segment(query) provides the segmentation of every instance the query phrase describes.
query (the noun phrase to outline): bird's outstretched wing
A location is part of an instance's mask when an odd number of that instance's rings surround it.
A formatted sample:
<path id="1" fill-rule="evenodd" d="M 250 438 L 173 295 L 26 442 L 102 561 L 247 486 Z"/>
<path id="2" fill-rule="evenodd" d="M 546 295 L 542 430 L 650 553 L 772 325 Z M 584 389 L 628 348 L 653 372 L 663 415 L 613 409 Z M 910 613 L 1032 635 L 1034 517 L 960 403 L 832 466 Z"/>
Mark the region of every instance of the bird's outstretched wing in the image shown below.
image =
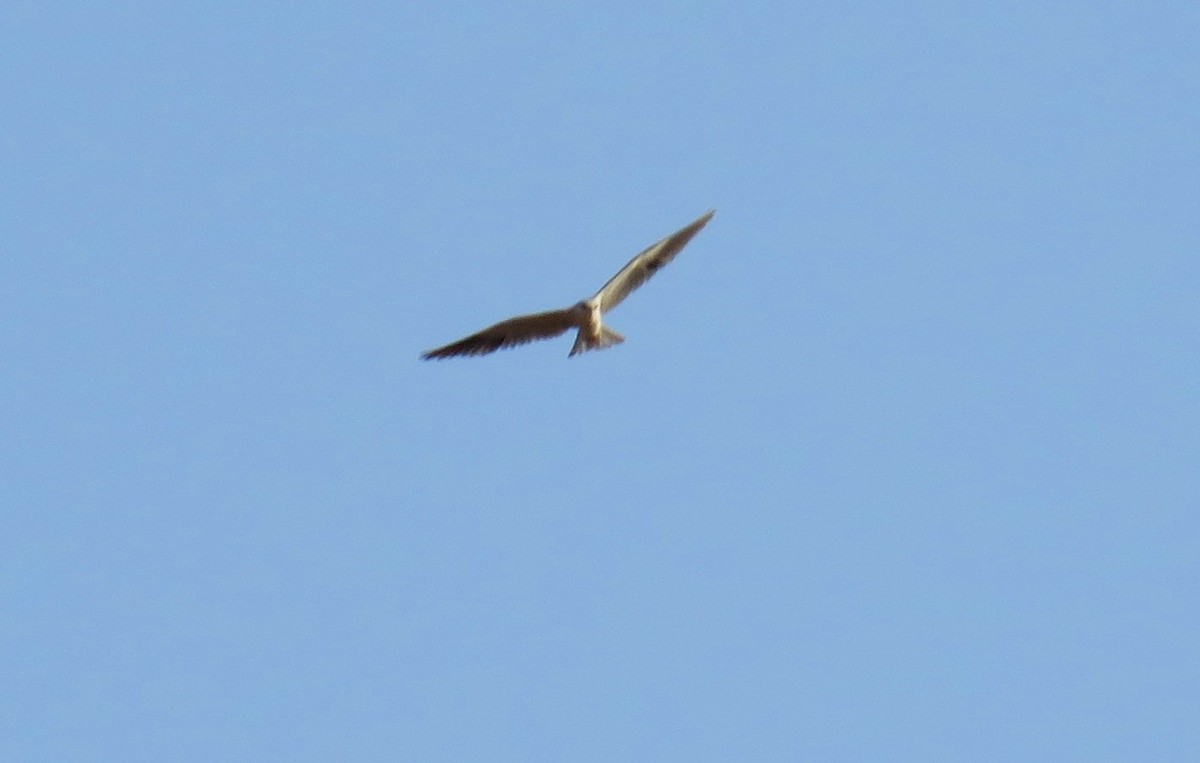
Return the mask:
<path id="1" fill-rule="evenodd" d="M 577 321 L 570 308 L 514 317 L 498 323 L 448 345 L 426 352 L 420 357 L 424 360 L 463 356 L 485 355 L 500 349 L 521 345 L 537 340 L 552 338 L 577 325 Z"/>
<path id="2" fill-rule="evenodd" d="M 650 246 L 635 256 L 593 296 L 591 300 L 599 300 L 602 312 L 606 313 L 614 308 L 631 293 L 643 284 L 660 269 L 671 261 L 701 229 L 705 226 L 716 212 L 712 209 L 685 227 Z"/>

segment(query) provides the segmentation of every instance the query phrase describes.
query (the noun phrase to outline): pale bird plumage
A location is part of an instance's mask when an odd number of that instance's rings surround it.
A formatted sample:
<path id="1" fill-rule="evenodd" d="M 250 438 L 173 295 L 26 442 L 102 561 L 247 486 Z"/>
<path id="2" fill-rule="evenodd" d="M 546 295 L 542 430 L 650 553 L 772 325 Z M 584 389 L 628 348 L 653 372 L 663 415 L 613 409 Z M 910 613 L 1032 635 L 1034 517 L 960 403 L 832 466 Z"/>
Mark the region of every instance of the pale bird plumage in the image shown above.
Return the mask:
<path id="1" fill-rule="evenodd" d="M 585 351 L 604 349 L 623 342 L 625 338 L 603 324 L 603 315 L 613 309 L 675 257 L 715 214 L 715 210 L 710 210 L 689 225 L 653 244 L 636 255 L 591 297 L 568 308 L 518 316 L 502 321 L 450 344 L 424 353 L 422 359 L 440 359 L 457 356 L 485 355 L 500 349 L 522 345 L 534 341 L 556 337 L 573 328 L 579 329 L 569 357 Z"/>

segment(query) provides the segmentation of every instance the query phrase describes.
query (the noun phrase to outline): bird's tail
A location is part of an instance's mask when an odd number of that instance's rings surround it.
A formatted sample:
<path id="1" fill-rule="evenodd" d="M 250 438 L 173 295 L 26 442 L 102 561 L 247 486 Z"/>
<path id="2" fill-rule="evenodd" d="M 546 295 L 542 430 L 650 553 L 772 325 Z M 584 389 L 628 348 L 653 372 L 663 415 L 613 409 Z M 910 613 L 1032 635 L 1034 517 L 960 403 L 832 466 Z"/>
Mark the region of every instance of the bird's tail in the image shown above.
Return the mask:
<path id="1" fill-rule="evenodd" d="M 602 325 L 599 339 L 593 339 L 587 331 L 582 329 L 578 332 L 569 357 L 573 356 L 582 352 L 604 349 L 626 341 L 622 335 Z"/>

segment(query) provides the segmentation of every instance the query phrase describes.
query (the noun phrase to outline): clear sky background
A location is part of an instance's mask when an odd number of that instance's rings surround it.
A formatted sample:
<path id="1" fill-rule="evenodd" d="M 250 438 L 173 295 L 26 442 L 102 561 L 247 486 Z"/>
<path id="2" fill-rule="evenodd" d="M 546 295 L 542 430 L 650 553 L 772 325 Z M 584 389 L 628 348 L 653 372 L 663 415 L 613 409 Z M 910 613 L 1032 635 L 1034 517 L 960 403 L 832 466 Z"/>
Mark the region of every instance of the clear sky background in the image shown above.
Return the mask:
<path id="1" fill-rule="evenodd" d="M 1195 2 L 825 3 L 16 3 L 0 9 L 0 596 L 0 758 L 7 760 L 1200 760 L 1200 7 Z M 564 306 L 589 295 L 634 253 L 713 207 L 718 215 L 672 265 L 609 316 L 625 345 L 567 360 L 570 337 L 481 358 L 422 364 L 417 354 L 516 313 Z"/>

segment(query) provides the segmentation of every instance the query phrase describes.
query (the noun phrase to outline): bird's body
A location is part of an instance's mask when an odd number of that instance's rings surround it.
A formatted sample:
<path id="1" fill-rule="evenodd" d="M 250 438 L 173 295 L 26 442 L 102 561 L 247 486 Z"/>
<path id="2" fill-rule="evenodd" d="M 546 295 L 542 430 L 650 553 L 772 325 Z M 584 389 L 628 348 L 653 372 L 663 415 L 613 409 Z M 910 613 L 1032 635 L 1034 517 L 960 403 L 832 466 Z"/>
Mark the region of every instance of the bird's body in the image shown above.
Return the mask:
<path id="1" fill-rule="evenodd" d="M 593 296 L 565 309 L 519 316 L 503 321 L 453 343 L 424 353 L 422 359 L 440 359 L 450 357 L 488 354 L 497 350 L 557 336 L 575 327 L 578 331 L 570 356 L 591 350 L 603 349 L 625 341 L 623 337 L 603 324 L 603 317 L 665 265 L 704 227 L 714 214 L 712 210 L 678 231 L 645 249 L 633 258 Z"/>
<path id="2" fill-rule="evenodd" d="M 569 357 L 579 353 L 594 349 L 602 349 L 623 342 L 625 338 L 603 325 L 603 315 L 600 301 L 594 297 L 579 303 L 572 309 L 580 318 L 579 329 Z"/>

